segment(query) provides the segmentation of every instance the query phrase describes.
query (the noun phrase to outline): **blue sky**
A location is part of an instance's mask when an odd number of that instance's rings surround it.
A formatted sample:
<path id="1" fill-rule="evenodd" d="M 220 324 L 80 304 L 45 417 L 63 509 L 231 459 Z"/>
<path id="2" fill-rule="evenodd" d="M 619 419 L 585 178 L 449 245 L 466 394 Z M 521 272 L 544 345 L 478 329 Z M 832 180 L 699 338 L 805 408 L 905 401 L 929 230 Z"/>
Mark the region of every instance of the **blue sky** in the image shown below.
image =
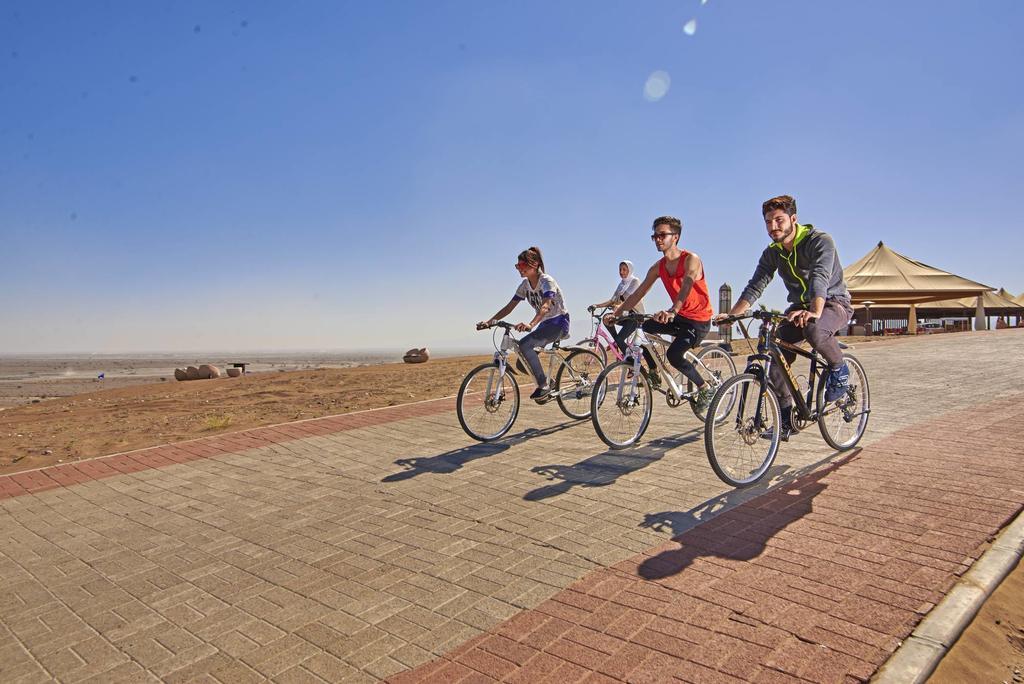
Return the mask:
<path id="1" fill-rule="evenodd" d="M 585 305 L 610 295 L 623 257 L 645 269 L 657 256 L 648 237 L 653 216 L 669 213 L 684 221 L 683 245 L 703 256 L 710 285 L 741 290 L 767 240 L 758 211 L 763 199 L 785 192 L 798 197 L 800 218 L 832 233 L 847 265 L 882 240 L 908 256 L 1018 294 L 1024 290 L 1023 239 L 1017 201 L 1024 184 L 1023 2 L 728 0 L 653 2 L 342 2 L 264 3 L 4 2 L 0 14 L 0 352 L 486 347 L 490 341 L 471 327 L 506 302 L 518 284 L 514 256 L 527 245 L 540 245 L 574 315 L 574 334 L 585 332 Z M 644 97 L 644 84 L 655 70 L 670 74 L 670 90 L 656 102 Z M 776 282 L 763 301 L 778 306 L 785 296 Z M 667 304 L 663 290 L 654 289 L 647 306 Z M 530 318 L 523 303 L 512 320 Z"/>

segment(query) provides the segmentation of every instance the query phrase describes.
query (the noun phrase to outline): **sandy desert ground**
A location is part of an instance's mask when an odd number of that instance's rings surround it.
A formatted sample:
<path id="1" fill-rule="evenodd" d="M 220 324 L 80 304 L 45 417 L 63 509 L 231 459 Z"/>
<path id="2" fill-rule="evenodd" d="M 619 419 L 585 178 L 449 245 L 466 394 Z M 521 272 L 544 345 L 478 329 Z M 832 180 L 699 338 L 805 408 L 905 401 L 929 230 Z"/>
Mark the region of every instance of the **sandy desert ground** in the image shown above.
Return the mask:
<path id="1" fill-rule="evenodd" d="M 168 375 L 144 378 L 128 375 L 109 381 L 71 379 L 64 382 L 47 380 L 34 384 L 30 392 L 51 395 L 0 412 L 0 474 L 254 427 L 453 395 L 468 369 L 490 357 L 437 358 L 421 365 L 383 364 L 348 368 L 317 368 L 252 372 L 240 377 L 178 382 Z M 28 382 L 9 381 L 11 395 L 20 383 L 23 392 Z M 14 395 L 12 399 L 24 402 L 27 397 Z M 51 396 L 62 391 L 68 396 Z"/>

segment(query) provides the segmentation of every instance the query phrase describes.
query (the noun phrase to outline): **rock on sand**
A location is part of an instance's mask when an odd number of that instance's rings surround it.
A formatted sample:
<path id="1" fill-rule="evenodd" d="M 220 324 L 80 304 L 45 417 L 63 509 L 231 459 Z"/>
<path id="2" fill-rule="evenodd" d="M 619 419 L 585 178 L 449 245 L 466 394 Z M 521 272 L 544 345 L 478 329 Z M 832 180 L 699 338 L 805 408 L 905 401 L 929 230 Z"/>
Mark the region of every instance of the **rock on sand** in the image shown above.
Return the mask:
<path id="1" fill-rule="evenodd" d="M 429 350 L 426 348 L 413 348 L 408 350 L 403 357 L 403 361 L 406 363 L 423 363 L 429 360 Z"/>
<path id="2" fill-rule="evenodd" d="M 221 372 L 219 368 L 213 365 L 208 364 L 204 364 L 198 367 L 200 378 L 207 379 L 217 378 L 221 377 Z"/>

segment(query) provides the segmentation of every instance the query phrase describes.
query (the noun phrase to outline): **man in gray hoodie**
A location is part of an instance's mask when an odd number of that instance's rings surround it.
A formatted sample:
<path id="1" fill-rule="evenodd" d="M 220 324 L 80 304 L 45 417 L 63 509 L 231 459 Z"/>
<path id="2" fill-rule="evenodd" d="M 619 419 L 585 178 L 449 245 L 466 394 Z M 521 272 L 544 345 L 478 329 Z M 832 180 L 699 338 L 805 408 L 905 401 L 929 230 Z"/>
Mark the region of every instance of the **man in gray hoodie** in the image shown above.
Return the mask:
<path id="1" fill-rule="evenodd" d="M 778 327 L 779 339 L 795 343 L 805 338 L 828 364 L 830 371 L 826 378 L 825 400 L 830 403 L 845 396 L 849 381 L 849 370 L 835 336 L 837 332 L 848 325 L 853 313 L 840 262 L 831 236 L 809 224 L 798 224 L 795 201 L 791 196 L 783 195 L 768 200 L 762 204 L 762 214 L 772 243 L 764 250 L 753 275 L 740 297 L 727 315 L 740 315 L 749 309 L 778 271 L 787 289 L 790 305 L 786 312 L 787 321 Z M 771 367 L 771 379 L 778 393 L 782 412 L 782 439 L 787 441 L 793 430 L 791 417 L 793 398 L 783 376 L 784 370 L 777 363 Z M 796 355 L 792 352 L 783 352 L 788 363 L 792 364 Z"/>

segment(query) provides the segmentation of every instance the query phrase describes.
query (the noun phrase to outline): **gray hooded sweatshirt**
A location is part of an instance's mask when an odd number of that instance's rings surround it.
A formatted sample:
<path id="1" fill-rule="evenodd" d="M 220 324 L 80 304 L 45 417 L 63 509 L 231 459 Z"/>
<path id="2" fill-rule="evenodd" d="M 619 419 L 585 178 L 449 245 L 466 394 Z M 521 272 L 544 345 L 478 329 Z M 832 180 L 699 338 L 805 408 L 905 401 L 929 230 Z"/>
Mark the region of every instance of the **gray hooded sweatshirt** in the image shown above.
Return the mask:
<path id="1" fill-rule="evenodd" d="M 778 270 L 788 291 L 789 310 L 806 309 L 815 297 L 823 297 L 826 301 L 837 300 L 849 308 L 850 298 L 843 276 L 843 272 L 832 237 L 808 224 L 797 224 L 797 232 L 792 253 L 788 253 L 781 244 L 773 242 L 763 252 L 754 273 L 740 297 L 753 305 Z"/>

